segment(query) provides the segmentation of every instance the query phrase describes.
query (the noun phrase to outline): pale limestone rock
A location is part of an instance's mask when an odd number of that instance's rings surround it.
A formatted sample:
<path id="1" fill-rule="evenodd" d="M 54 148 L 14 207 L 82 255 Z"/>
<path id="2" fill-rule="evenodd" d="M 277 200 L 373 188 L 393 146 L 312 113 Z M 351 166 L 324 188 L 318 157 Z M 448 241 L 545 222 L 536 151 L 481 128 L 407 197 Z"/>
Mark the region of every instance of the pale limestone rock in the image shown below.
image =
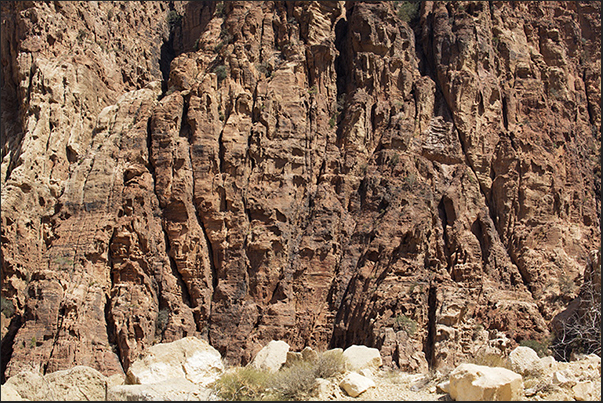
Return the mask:
<path id="1" fill-rule="evenodd" d="M 53 372 L 44 376 L 44 379 L 50 384 L 54 391 L 56 400 L 74 401 L 85 400 L 105 400 L 107 383 L 107 377 L 95 369 L 85 366 L 76 366 L 71 369 Z"/>
<path id="2" fill-rule="evenodd" d="M 564 384 L 570 382 L 570 381 L 567 377 L 564 371 L 556 371 L 553 373 L 552 380 L 553 384 Z"/>
<path id="3" fill-rule="evenodd" d="M 23 400 L 36 400 L 40 401 L 47 400 L 57 400 L 54 390 L 50 384 L 46 381 L 42 375 L 36 372 L 24 371 L 9 378 L 3 386 L 2 384 L 2 390 L 6 387 L 11 388 L 19 394 Z"/>
<path id="4" fill-rule="evenodd" d="M 251 365 L 255 368 L 262 370 L 266 370 L 270 372 L 277 372 L 287 360 L 287 353 L 289 350 L 289 345 L 285 342 L 272 340 L 257 353 L 250 365 Z"/>
<path id="5" fill-rule="evenodd" d="M 26 400 L 28 399 L 23 399 L 19 393 L 17 392 L 13 386 L 5 384 L 0 389 L 0 400 L 3 401 L 21 401 Z"/>
<path id="6" fill-rule="evenodd" d="M 170 401 L 211 400 L 211 390 L 182 378 L 176 378 L 153 384 L 137 385 L 119 385 L 108 388 L 107 397 L 107 401 Z"/>
<path id="7" fill-rule="evenodd" d="M 600 400 L 601 396 L 600 395 L 600 389 L 598 397 L 596 395 L 596 391 L 594 383 L 589 381 L 584 382 L 579 382 L 571 388 L 574 394 L 574 398 L 578 401 L 593 401 Z"/>
<path id="8" fill-rule="evenodd" d="M 355 372 L 350 372 L 343 378 L 339 385 L 349 396 L 354 397 L 358 396 L 369 388 L 376 386 L 374 381 L 367 377 Z"/>
<path id="9" fill-rule="evenodd" d="M 137 384 L 154 384 L 174 378 L 183 378 L 193 383 L 204 385 L 211 383 L 225 370 L 221 358 L 220 353 L 205 341 L 192 337 L 187 337 L 171 343 L 158 344 L 148 349 L 143 358 L 134 362 L 128 370 L 128 378 L 130 383 Z"/>
<path id="10" fill-rule="evenodd" d="M 489 367 L 472 364 L 464 363 L 453 370 L 450 374 L 449 383 L 450 381 L 450 395 L 454 400 L 461 401 L 478 401 L 482 400 L 495 401 L 500 401 L 519 400 L 523 395 L 523 381 L 521 375 L 507 369 L 498 367 Z"/>
<path id="11" fill-rule="evenodd" d="M 450 393 L 450 380 L 439 383 L 436 385 L 438 389 L 442 391 L 444 393 Z"/>
<path id="12" fill-rule="evenodd" d="M 382 361 L 379 349 L 367 347 L 362 345 L 352 345 L 343 352 L 344 357 L 347 359 L 350 370 L 359 370 L 365 368 L 378 368 L 382 365 Z"/>
<path id="13" fill-rule="evenodd" d="M 523 346 L 518 346 L 510 353 L 508 358 L 511 370 L 524 376 L 538 376 L 544 374 L 544 367 L 537 353 L 532 348 Z"/>
<path id="14" fill-rule="evenodd" d="M 545 369 L 554 369 L 556 366 L 557 361 L 556 361 L 554 357 L 550 356 L 545 356 L 547 357 L 543 357 L 540 359 L 541 363 Z"/>

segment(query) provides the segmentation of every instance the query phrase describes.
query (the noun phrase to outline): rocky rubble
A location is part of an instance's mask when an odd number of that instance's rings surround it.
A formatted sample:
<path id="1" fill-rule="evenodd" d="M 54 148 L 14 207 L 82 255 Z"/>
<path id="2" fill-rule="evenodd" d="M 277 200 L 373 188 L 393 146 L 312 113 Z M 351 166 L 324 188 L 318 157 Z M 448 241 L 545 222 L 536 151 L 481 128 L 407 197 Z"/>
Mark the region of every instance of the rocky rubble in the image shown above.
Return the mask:
<path id="1" fill-rule="evenodd" d="M 503 366 L 488 366 L 463 363 L 446 375 L 439 372 L 412 374 L 375 365 L 377 356 L 367 358 L 372 349 L 362 346 L 354 346 L 342 351 L 330 350 L 320 353 L 327 356 L 336 352 L 347 358 L 343 371 L 326 378 L 318 378 L 304 396 L 309 400 L 421 400 L 497 401 L 526 400 L 596 400 L 601 392 L 601 359 L 594 355 L 576 357 L 574 361 L 562 363 L 549 356 L 535 360 L 523 358 L 521 368 L 537 366 L 541 371 L 528 371 L 523 376 L 509 368 L 518 368 L 518 357 L 530 357 L 523 346 L 513 350 L 508 360 L 502 358 Z M 191 336 L 171 343 L 157 344 L 145 356 L 134 362 L 127 378 L 114 376 L 108 378 L 92 368 L 81 366 L 44 375 L 26 371 L 12 377 L 2 386 L 2 400 L 53 400 L 57 401 L 104 400 L 110 401 L 189 400 L 203 401 L 222 400 L 215 383 L 220 377 L 236 368 L 224 369 L 221 356 L 203 341 Z M 290 354 L 286 362 L 272 368 L 258 369 L 274 376 L 302 360 L 309 362 L 316 359 L 319 353 L 306 346 L 304 353 Z M 252 361 L 257 363 L 269 356 L 268 351 L 281 351 L 288 344 L 282 341 L 270 341 Z"/>
<path id="2" fill-rule="evenodd" d="M 271 339 L 286 342 L 295 353 L 309 346 L 317 351 L 361 345 L 378 350 L 384 366 L 410 372 L 449 371 L 479 354 L 505 355 L 524 340 L 544 341 L 550 334 L 549 322 L 581 294 L 578 312 L 585 312 L 583 280 L 596 278 L 590 253 L 600 246 L 600 70 L 600 2 L 423 2 L 414 20 L 402 20 L 393 2 L 2 2 L 2 105 L 1 221 L 2 379 L 27 371 L 45 376 L 80 365 L 93 368 L 105 376 L 126 376 L 136 360 L 157 345 L 193 336 L 204 340 L 219 352 L 227 365 L 247 365 Z"/>

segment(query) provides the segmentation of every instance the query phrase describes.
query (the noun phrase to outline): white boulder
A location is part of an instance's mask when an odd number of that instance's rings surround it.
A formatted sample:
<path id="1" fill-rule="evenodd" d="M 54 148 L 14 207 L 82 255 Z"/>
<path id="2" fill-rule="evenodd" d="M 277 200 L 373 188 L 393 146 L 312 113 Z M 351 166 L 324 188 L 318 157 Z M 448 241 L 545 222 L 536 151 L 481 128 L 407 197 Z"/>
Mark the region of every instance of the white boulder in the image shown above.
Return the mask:
<path id="1" fill-rule="evenodd" d="M 0 400 L 3 401 L 20 401 L 24 400 L 18 392 L 12 386 L 4 384 L 0 389 Z"/>
<path id="2" fill-rule="evenodd" d="M 18 393 L 23 400 L 31 400 L 50 401 L 57 400 L 53 389 L 50 384 L 46 381 L 42 375 L 37 372 L 24 371 L 11 377 L 2 386 L 2 390 L 6 387 L 11 388 Z"/>
<path id="3" fill-rule="evenodd" d="M 382 359 L 379 350 L 375 348 L 372 348 L 361 345 L 353 345 L 344 350 L 343 355 L 347 360 L 350 370 L 354 371 L 358 371 L 365 368 L 371 368 L 378 369 L 382 364 Z"/>
<path id="4" fill-rule="evenodd" d="M 601 397 L 601 391 L 599 386 L 598 393 L 593 382 L 589 381 L 585 381 L 583 382 L 579 382 L 571 388 L 574 394 L 574 398 L 578 401 L 600 401 Z"/>
<path id="5" fill-rule="evenodd" d="M 375 382 L 371 379 L 359 374 L 355 372 L 350 372 L 343 378 L 339 385 L 348 395 L 352 397 L 356 397 L 368 389 L 375 386 Z"/>
<path id="6" fill-rule="evenodd" d="M 450 373 L 449 380 L 449 385 L 450 395 L 454 400 L 461 401 L 507 401 L 520 400 L 523 396 L 523 379 L 520 375 L 510 370 L 503 368 L 482 366 L 473 364 L 463 363 L 456 368 Z"/>
<path id="7" fill-rule="evenodd" d="M 258 352 L 250 364 L 254 368 L 271 372 L 275 372 L 279 370 L 283 364 L 287 361 L 287 354 L 290 347 L 286 342 L 272 340 Z"/>
<path id="8" fill-rule="evenodd" d="M 153 346 L 146 351 L 142 359 L 135 361 L 128 370 L 128 384 L 151 384 L 160 383 L 170 379 L 183 378 L 195 384 L 206 385 L 215 381 L 225 369 L 219 352 L 205 341 L 194 337 L 187 337 L 170 343 L 160 344 Z"/>
<path id="9" fill-rule="evenodd" d="M 537 353 L 532 348 L 524 346 L 517 346 L 509 355 L 508 360 L 510 365 L 510 369 L 515 372 L 524 376 L 539 376 L 543 374 L 545 369 L 543 364 Z"/>
<path id="10" fill-rule="evenodd" d="M 45 375 L 44 378 L 51 386 L 54 392 L 56 400 L 65 401 L 100 400 L 105 400 L 106 396 L 107 377 L 91 367 L 83 366 L 76 366 L 67 370 L 56 371 Z"/>

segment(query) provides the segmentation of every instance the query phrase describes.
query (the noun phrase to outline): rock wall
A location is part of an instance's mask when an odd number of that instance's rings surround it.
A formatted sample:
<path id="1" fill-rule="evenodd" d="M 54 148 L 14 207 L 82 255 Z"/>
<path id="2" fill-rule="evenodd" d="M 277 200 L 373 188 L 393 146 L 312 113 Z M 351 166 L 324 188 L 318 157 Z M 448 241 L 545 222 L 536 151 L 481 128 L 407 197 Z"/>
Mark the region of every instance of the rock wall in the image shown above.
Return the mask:
<path id="1" fill-rule="evenodd" d="M 286 340 L 295 351 L 307 346 L 322 349 L 362 344 L 380 348 L 385 364 L 410 370 L 451 367 L 497 341 L 502 331 L 513 343 L 548 337 L 548 322 L 576 296 L 592 249 L 600 245 L 600 31 L 600 2 L 423 2 L 415 18 L 404 22 L 394 2 L 232 2 L 15 2 L 2 4 L 2 357 L 4 376 L 32 367 L 46 373 L 82 364 L 108 375 L 123 372 L 148 346 L 193 335 L 208 340 L 230 364 L 246 364 L 269 340 Z"/>

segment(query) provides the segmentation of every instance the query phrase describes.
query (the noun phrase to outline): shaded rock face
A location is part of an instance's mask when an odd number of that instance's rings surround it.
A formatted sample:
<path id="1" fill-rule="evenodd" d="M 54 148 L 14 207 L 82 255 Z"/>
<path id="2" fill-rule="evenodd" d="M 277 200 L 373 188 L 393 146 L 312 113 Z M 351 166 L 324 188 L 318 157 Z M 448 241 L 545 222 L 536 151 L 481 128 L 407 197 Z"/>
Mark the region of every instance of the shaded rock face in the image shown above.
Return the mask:
<path id="1" fill-rule="evenodd" d="M 425 2 L 410 25 L 397 17 L 394 3 L 324 2 L 123 2 L 2 3 L 2 126 L 2 296 L 16 308 L 2 319 L 3 369 L 7 377 L 27 367 L 51 373 L 77 364 L 91 366 L 106 375 L 123 372 L 151 345 L 195 335 L 210 342 L 230 364 L 246 364 L 270 340 L 285 340 L 296 352 L 307 346 L 322 349 L 362 344 L 380 349 L 384 364 L 412 370 L 455 366 L 503 331 L 513 341 L 546 337 L 548 322 L 576 296 L 590 252 L 600 244 L 600 4 L 595 2 Z"/>

